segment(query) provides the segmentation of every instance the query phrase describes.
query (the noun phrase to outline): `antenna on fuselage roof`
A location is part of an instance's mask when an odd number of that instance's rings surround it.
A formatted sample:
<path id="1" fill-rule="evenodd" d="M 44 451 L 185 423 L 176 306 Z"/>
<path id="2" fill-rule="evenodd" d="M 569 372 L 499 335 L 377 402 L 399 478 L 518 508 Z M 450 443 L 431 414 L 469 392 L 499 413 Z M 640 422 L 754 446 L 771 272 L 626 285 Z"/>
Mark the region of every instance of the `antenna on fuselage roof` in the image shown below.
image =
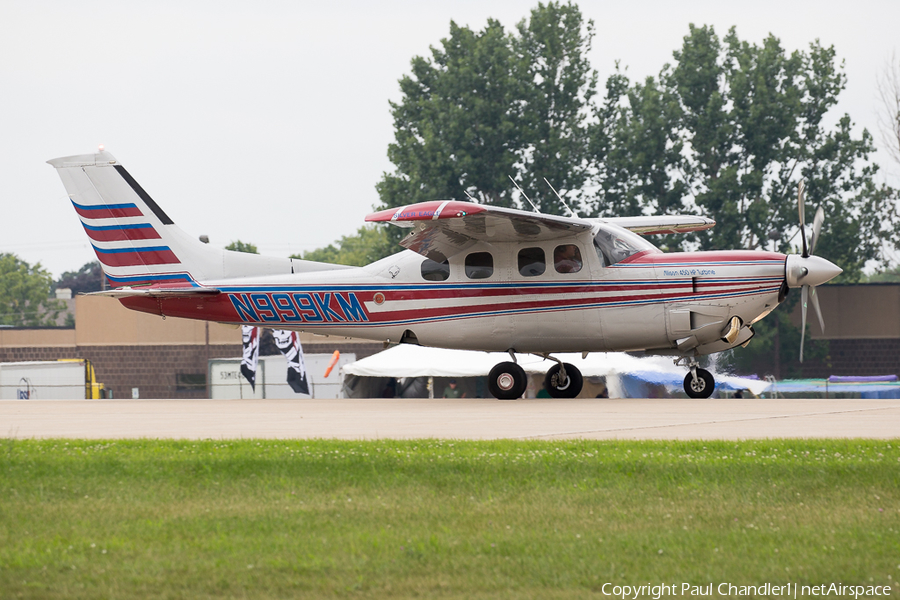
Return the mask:
<path id="1" fill-rule="evenodd" d="M 463 190 L 466 196 L 474 203 L 478 203 L 477 199 L 475 198 L 470 194 L 469 194 L 467 190 Z"/>
<path id="2" fill-rule="evenodd" d="M 533 208 L 534 212 L 540 214 L 540 210 L 537 207 L 525 193 L 515 180 L 510 176 L 508 175 L 509 179 L 512 181 L 515 186 L 525 198 Z"/>
<path id="3" fill-rule="evenodd" d="M 572 217 L 576 218 L 580 218 L 578 214 L 570 208 L 568 204 L 565 202 L 561 196 L 548 180 L 545 176 L 544 180 L 560 201 L 566 208 L 569 212 Z"/>

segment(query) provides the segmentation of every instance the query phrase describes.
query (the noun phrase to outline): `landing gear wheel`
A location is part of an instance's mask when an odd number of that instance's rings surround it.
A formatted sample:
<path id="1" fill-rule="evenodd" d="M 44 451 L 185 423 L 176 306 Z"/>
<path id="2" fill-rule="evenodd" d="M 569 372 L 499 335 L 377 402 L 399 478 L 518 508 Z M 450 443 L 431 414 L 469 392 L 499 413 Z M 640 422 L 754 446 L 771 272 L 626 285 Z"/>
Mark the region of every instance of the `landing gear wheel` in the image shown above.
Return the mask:
<path id="1" fill-rule="evenodd" d="M 580 371 L 573 365 L 565 363 L 566 379 L 562 381 L 560 364 L 556 364 L 549 369 L 545 377 L 544 386 L 552 398 L 574 398 L 581 392 L 583 385 L 583 377 Z"/>
<path id="2" fill-rule="evenodd" d="M 684 380 L 684 389 L 687 395 L 692 398 L 709 398 L 713 393 L 715 386 L 715 380 L 711 373 L 704 369 L 698 368 L 696 370 L 697 378 L 695 382 L 693 376 L 689 371 Z"/>
<path id="3" fill-rule="evenodd" d="M 498 364 L 491 369 L 488 378 L 488 388 L 491 394 L 498 399 L 505 400 L 516 399 L 522 396 L 527 386 L 527 377 L 525 372 L 518 364 L 507 361 Z"/>

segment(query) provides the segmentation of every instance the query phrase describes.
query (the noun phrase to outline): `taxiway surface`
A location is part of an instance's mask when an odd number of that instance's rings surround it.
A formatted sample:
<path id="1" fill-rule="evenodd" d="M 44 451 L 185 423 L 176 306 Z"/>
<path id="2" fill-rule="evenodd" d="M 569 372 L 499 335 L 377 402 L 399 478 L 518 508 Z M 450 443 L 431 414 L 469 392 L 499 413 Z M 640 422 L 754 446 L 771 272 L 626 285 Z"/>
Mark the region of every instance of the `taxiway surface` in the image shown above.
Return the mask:
<path id="1" fill-rule="evenodd" d="M 79 438 L 102 439 L 149 438 L 201 439 L 250 438 L 290 439 L 307 438 L 365 439 L 391 438 L 494 439 L 748 439 L 793 437 L 862 438 L 900 438 L 900 399 L 709 399 L 705 400 L 665 399 L 526 399 L 508 402 L 491 399 L 270 399 L 266 400 L 140 400 L 0 401 L 0 438 Z"/>

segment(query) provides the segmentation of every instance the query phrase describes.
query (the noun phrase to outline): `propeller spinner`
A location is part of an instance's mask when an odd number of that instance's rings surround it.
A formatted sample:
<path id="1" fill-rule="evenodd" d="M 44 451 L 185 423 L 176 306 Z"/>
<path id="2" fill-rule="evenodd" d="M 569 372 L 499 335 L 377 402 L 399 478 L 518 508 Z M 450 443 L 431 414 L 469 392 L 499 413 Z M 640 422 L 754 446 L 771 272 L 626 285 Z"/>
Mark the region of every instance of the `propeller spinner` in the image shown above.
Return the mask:
<path id="1" fill-rule="evenodd" d="M 805 185 L 801 180 L 798 192 L 798 205 L 800 228 L 802 243 L 802 253 L 798 255 L 789 255 L 786 260 L 785 271 L 787 285 L 791 288 L 801 287 L 801 333 L 800 362 L 803 362 L 803 354 L 808 304 L 811 302 L 819 320 L 820 327 L 824 332 L 824 321 L 816 293 L 814 288 L 836 277 L 841 273 L 842 269 L 825 259 L 813 255 L 816 244 L 820 237 L 822 225 L 824 221 L 824 212 L 821 205 L 817 210 L 813 223 L 813 229 L 808 245 L 805 228 Z"/>

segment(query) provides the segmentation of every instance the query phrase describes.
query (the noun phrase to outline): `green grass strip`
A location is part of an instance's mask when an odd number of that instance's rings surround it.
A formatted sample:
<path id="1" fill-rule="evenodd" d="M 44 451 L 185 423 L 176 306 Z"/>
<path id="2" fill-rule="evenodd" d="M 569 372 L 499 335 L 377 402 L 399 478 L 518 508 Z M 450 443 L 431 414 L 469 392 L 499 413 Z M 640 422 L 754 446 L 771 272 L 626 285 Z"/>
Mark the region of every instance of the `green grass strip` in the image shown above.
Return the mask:
<path id="1" fill-rule="evenodd" d="M 0 598 L 282 598 L 286 597 L 605 598 L 603 584 L 632 585 L 671 583 L 757 585 L 767 583 L 891 585 L 894 599 L 900 595 L 900 440 L 782 440 L 731 442 L 611 441 L 274 441 L 268 440 L 164 441 L 0 440 Z"/>

